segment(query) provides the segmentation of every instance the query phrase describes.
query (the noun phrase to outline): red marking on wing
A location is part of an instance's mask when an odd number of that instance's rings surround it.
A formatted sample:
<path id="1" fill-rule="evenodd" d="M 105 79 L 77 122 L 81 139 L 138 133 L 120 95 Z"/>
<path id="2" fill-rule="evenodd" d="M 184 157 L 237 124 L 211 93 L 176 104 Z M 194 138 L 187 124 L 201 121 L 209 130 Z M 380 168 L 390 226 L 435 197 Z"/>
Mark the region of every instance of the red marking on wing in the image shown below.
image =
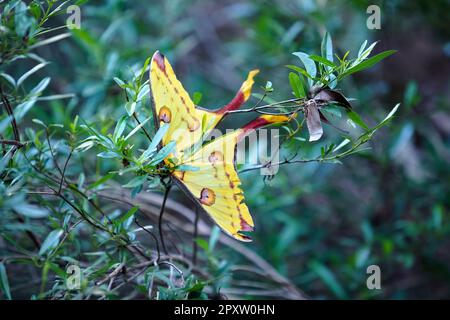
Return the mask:
<path id="1" fill-rule="evenodd" d="M 239 141 L 252 131 L 270 124 L 284 122 L 290 121 L 288 117 L 283 115 L 263 115 L 250 122 L 242 127 L 237 139 Z"/>
<path id="2" fill-rule="evenodd" d="M 241 227 L 241 231 L 252 231 L 255 229 L 250 225 L 241 217 L 240 225 Z"/>
<path id="3" fill-rule="evenodd" d="M 239 140 L 246 136 L 250 131 L 255 130 L 266 125 L 270 124 L 271 123 L 267 120 L 261 117 L 258 117 L 258 118 L 252 121 L 245 125 L 241 128 L 241 132 L 238 137 L 238 141 Z"/>
<path id="4" fill-rule="evenodd" d="M 158 51 L 153 55 L 153 61 L 155 61 L 157 65 L 162 72 L 166 73 L 165 64 L 165 56 Z"/>
<path id="5" fill-rule="evenodd" d="M 240 90 L 236 95 L 232 100 L 232 101 L 222 108 L 216 111 L 214 111 L 218 114 L 225 114 L 226 112 L 238 109 L 245 101 L 245 99 L 244 95 Z"/>

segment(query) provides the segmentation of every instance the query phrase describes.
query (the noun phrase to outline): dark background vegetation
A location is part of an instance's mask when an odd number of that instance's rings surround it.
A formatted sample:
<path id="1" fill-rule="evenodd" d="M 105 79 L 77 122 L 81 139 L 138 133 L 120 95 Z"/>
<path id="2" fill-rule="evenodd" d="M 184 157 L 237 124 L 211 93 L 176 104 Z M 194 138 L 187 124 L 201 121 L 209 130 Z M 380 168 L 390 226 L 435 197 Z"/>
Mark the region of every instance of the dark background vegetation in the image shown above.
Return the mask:
<path id="1" fill-rule="evenodd" d="M 76 98 L 37 102 L 20 125 L 39 128 L 31 119 L 36 118 L 47 124 L 58 123 L 68 126 L 77 114 L 88 122 L 96 122 L 106 130 L 113 130 L 115 123 L 124 113 L 125 96 L 112 78 L 129 79 L 129 68 L 143 63 L 157 48 L 167 55 L 188 91 L 202 93 L 201 106 L 218 107 L 229 101 L 250 69 L 261 68 L 255 89 L 272 80 L 275 90 L 274 96 L 280 100 L 292 97 L 284 65 L 297 63 L 294 51 L 317 53 L 325 30 L 332 35 L 336 52 L 342 56 L 348 49 L 354 54 L 365 39 L 379 42 L 376 51 L 396 49 L 397 53 L 373 68 L 344 80 L 340 88 L 367 123 L 375 124 L 398 102 L 403 103 L 391 125 L 381 130 L 370 144 L 371 150 L 344 159 L 342 164 L 295 164 L 284 166 L 269 184 L 265 184 L 258 172 L 241 174 L 247 202 L 255 221 L 254 242 L 243 245 L 267 261 L 277 273 L 263 269 L 260 274 L 246 274 L 253 264 L 233 250 L 233 241 L 201 250 L 197 277 L 205 287 L 214 287 L 207 294 L 220 293 L 231 297 L 252 298 L 259 297 L 294 298 L 278 290 L 281 284 L 266 284 L 268 277 L 282 276 L 312 299 L 363 299 L 450 298 L 450 292 L 450 189 L 450 128 L 449 99 L 450 49 L 448 19 L 450 5 L 448 1 L 199 1 L 88 1 L 81 6 L 81 29 L 69 38 L 34 50 L 51 63 L 33 76 L 53 78 L 46 90 L 46 95 L 74 93 Z M 100 238 L 85 230 L 79 230 L 57 256 L 44 274 L 45 263 L 37 257 L 32 266 L 23 261 L 5 263 L 13 298 L 44 298 L 64 296 L 58 282 L 64 275 L 65 265 L 74 259 L 86 263 L 97 272 L 85 285 L 83 293 L 73 293 L 65 297 L 143 298 L 148 287 L 147 278 L 135 285 L 131 281 L 120 289 L 102 288 L 97 293 L 94 284 L 123 261 L 122 253 L 115 251 L 92 267 L 96 251 L 106 251 Z M 4 258 L 12 254 L 7 248 L 15 241 L 26 247 L 31 245 L 23 238 L 26 230 L 32 231 L 44 240 L 60 218 L 23 218 L 29 225 L 25 230 L 6 216 L 9 208 L 3 207 L 0 230 L 0 253 Z M 67 175 L 80 184 L 119 167 L 120 163 L 74 156 Z M 366 29 L 366 6 L 376 3 L 381 7 L 381 30 Z M 366 267 L 373 264 L 380 265 L 382 290 L 367 290 Z M 25 60 L 1 71 L 18 77 L 35 65 L 35 61 Z M 192 210 L 193 206 L 183 194 L 177 190 L 170 195 L 173 205 L 181 204 Z M 312 144 L 302 144 L 301 151 L 306 155 L 318 153 L 325 141 Z M 30 203 L 49 206 L 50 199 L 26 196 Z M 64 24 L 65 14 L 48 22 L 55 26 Z M 160 290 L 159 297 L 176 298 L 176 293 Z M 140 232 L 144 246 L 152 245 L 151 238 Z M 335 132 L 333 128 L 325 127 L 325 133 L 331 140 Z M 182 242 L 178 245 L 189 252 L 191 244 Z M 111 212 L 121 209 L 123 214 L 128 208 L 106 208 Z M 67 151 L 61 151 L 60 162 L 64 162 Z M 229 120 L 224 126 L 238 126 Z M 63 130 L 53 138 L 64 137 Z"/>

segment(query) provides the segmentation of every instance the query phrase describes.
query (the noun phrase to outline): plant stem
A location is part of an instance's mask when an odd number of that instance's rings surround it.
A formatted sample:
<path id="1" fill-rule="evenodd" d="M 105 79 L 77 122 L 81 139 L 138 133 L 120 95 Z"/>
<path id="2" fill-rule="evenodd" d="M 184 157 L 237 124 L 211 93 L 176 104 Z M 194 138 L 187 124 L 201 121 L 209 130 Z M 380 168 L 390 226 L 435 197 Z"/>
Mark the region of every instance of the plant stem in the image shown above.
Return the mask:
<path id="1" fill-rule="evenodd" d="M 143 131 L 146 136 L 151 143 L 152 139 L 150 135 L 147 131 L 144 126 L 141 126 L 141 123 L 136 114 L 137 113 L 133 113 L 133 116 L 136 121 Z"/>
<path id="2" fill-rule="evenodd" d="M 162 246 L 165 254 L 168 255 L 168 252 L 164 241 L 162 229 L 162 221 L 166 203 L 171 187 L 171 183 L 170 183 L 166 186 L 164 196 L 160 211 L 159 215 L 158 226 L 159 230 L 159 234 Z"/>

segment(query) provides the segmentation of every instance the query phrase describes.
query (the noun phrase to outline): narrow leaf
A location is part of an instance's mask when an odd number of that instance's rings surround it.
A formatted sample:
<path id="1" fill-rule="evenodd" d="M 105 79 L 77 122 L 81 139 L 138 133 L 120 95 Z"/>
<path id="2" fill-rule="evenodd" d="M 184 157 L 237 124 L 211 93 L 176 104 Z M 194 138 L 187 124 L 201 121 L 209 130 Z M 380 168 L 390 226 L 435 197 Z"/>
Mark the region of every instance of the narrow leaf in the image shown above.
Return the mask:
<path id="1" fill-rule="evenodd" d="M 59 41 L 66 38 L 70 37 L 72 35 L 69 33 L 63 33 L 47 39 L 40 41 L 29 47 L 30 50 L 46 45 Z"/>
<path id="2" fill-rule="evenodd" d="M 317 73 L 316 65 L 314 61 L 308 57 L 310 56 L 305 53 L 301 52 L 294 52 L 293 55 L 297 56 L 302 62 L 308 74 L 313 78 L 315 78 Z M 313 81 L 312 80 L 308 78 L 308 83 L 309 81 L 310 87 L 313 83 Z"/>
<path id="3" fill-rule="evenodd" d="M 39 251 L 39 255 L 41 256 L 55 248 L 56 248 L 59 243 L 61 235 L 65 232 L 61 229 L 56 229 L 49 233 L 47 237 L 42 244 L 41 247 Z"/>
<path id="4" fill-rule="evenodd" d="M 139 206 L 134 206 L 124 215 L 118 220 L 119 223 L 123 223 L 124 222 L 134 215 L 139 209 Z"/>
<path id="5" fill-rule="evenodd" d="M 14 210 L 18 213 L 27 217 L 32 218 L 43 218 L 49 215 L 49 211 L 47 209 L 39 207 L 38 206 L 26 203 L 21 203 L 14 206 Z"/>
<path id="6" fill-rule="evenodd" d="M 141 185 L 147 180 L 147 176 L 138 176 L 129 181 L 127 184 L 123 185 L 124 188 L 133 188 Z"/>
<path id="7" fill-rule="evenodd" d="M 6 269 L 3 263 L 1 261 L 0 264 L 0 287 L 8 300 L 12 300 L 11 294 L 10 292 L 10 288 L 6 271 Z"/>
<path id="8" fill-rule="evenodd" d="M 315 61 L 323 64 L 332 68 L 336 67 L 336 65 L 332 62 L 323 57 L 316 55 L 311 55 L 308 57 Z"/>
<path id="9" fill-rule="evenodd" d="M 348 117 L 355 123 L 362 128 L 366 130 L 369 130 L 369 128 L 357 113 L 352 110 L 351 110 L 347 112 Z"/>
<path id="10" fill-rule="evenodd" d="M 333 55 L 334 57 L 333 51 L 332 40 L 330 34 L 327 32 L 326 32 L 322 41 L 321 46 L 321 51 L 322 57 L 331 62 L 333 62 Z"/>
<path id="11" fill-rule="evenodd" d="M 150 119 L 150 117 L 146 119 L 133 129 L 125 138 L 125 140 L 127 140 L 132 136 L 139 130 L 143 127 L 142 126 L 146 124 Z"/>
<path id="12" fill-rule="evenodd" d="M 372 57 L 356 65 L 349 69 L 340 76 L 341 78 L 349 75 L 363 70 L 371 67 L 382 60 L 388 57 L 396 52 L 396 50 L 390 50 L 383 52 Z"/>
<path id="13" fill-rule="evenodd" d="M 289 78 L 290 84 L 295 96 L 298 98 L 303 98 L 307 95 L 306 94 L 302 85 L 300 81 L 300 77 L 296 73 L 290 72 L 289 74 Z"/>
<path id="14" fill-rule="evenodd" d="M 175 147 L 176 143 L 175 141 L 171 141 L 159 151 L 157 155 L 152 159 L 151 164 L 154 165 L 158 164 L 159 163 L 163 160 L 172 152 Z"/>
<path id="15" fill-rule="evenodd" d="M 48 64 L 49 63 L 45 62 L 37 65 L 28 71 L 20 77 L 17 81 L 17 86 L 20 86 L 28 77 L 42 68 Z"/>
<path id="16" fill-rule="evenodd" d="M 107 181 L 111 179 L 111 178 L 115 176 L 115 173 L 109 173 L 101 178 L 95 182 L 91 184 L 87 187 L 88 190 L 93 189 L 103 184 Z"/>

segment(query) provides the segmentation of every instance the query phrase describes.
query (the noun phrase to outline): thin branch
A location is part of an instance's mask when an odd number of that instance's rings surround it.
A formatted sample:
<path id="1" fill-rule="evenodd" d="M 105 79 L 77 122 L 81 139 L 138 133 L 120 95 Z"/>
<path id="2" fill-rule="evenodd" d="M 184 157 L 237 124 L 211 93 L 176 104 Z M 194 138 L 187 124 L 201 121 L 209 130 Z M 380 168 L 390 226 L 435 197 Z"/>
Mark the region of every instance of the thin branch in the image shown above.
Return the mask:
<path id="1" fill-rule="evenodd" d="M 165 254 L 168 255 L 168 252 L 164 242 L 163 234 L 162 229 L 162 221 L 166 203 L 171 187 L 171 183 L 170 183 L 166 186 L 164 196 L 160 211 L 159 215 L 158 226 L 159 230 L 159 234 L 162 246 Z"/>
<path id="2" fill-rule="evenodd" d="M 3 104 L 8 114 L 11 118 L 11 122 L 13 130 L 14 138 L 17 142 L 20 142 L 20 133 L 18 129 L 17 123 L 15 119 L 13 110 L 9 101 L 3 91 L 3 89 L 0 85 L 0 93 Z"/>
<path id="3" fill-rule="evenodd" d="M 157 260 L 155 261 L 159 262 L 161 257 L 160 252 L 159 243 L 157 238 L 153 233 L 148 230 L 138 222 L 137 218 L 134 218 L 134 221 L 140 228 L 151 236 L 155 242 L 156 246 L 157 254 Z"/>
<path id="4" fill-rule="evenodd" d="M 304 99 L 294 98 L 296 99 L 291 99 L 273 103 L 260 106 L 256 105 L 250 108 L 246 109 L 240 109 L 228 111 L 227 114 L 241 113 L 256 112 L 260 111 L 266 109 L 270 109 L 279 106 L 283 106 L 284 104 L 293 103 L 298 103 L 302 101 L 304 101 Z M 298 104 L 297 107 L 302 107 L 302 104 Z"/>
<path id="5" fill-rule="evenodd" d="M 73 150 L 71 150 L 68 157 L 67 158 L 62 171 L 61 174 L 61 178 L 59 186 L 58 193 L 60 193 L 62 188 L 63 183 L 65 180 L 65 174 L 67 166 L 73 153 Z"/>
<path id="6" fill-rule="evenodd" d="M 55 166 L 59 172 L 62 177 L 64 176 L 62 171 L 56 159 L 56 157 L 51 144 L 50 139 L 50 134 L 48 128 L 45 129 L 46 135 L 46 139 L 49 149 L 52 159 L 55 165 Z"/>
<path id="7" fill-rule="evenodd" d="M 317 158 L 313 159 L 299 159 L 293 160 L 287 159 L 275 163 L 269 162 L 248 168 L 243 169 L 238 172 L 240 173 L 244 173 L 250 171 L 277 166 L 288 164 L 301 163 L 320 162 L 327 161 L 327 159 Z"/>
<path id="8" fill-rule="evenodd" d="M 125 270 L 125 265 L 124 263 L 120 263 L 113 271 L 104 278 L 103 279 L 96 282 L 95 285 L 99 286 L 108 281 L 109 280 L 114 280 L 114 279 L 117 275 Z"/>
<path id="9" fill-rule="evenodd" d="M 19 148 L 23 147 L 25 144 L 15 140 L 0 140 L 0 144 L 7 145 L 13 145 Z"/>
<path id="10" fill-rule="evenodd" d="M 136 113 L 133 113 L 133 116 L 136 121 L 143 131 L 146 136 L 151 143 L 152 139 L 150 135 L 147 131 L 143 125 L 142 127 L 140 120 L 138 118 Z"/>

